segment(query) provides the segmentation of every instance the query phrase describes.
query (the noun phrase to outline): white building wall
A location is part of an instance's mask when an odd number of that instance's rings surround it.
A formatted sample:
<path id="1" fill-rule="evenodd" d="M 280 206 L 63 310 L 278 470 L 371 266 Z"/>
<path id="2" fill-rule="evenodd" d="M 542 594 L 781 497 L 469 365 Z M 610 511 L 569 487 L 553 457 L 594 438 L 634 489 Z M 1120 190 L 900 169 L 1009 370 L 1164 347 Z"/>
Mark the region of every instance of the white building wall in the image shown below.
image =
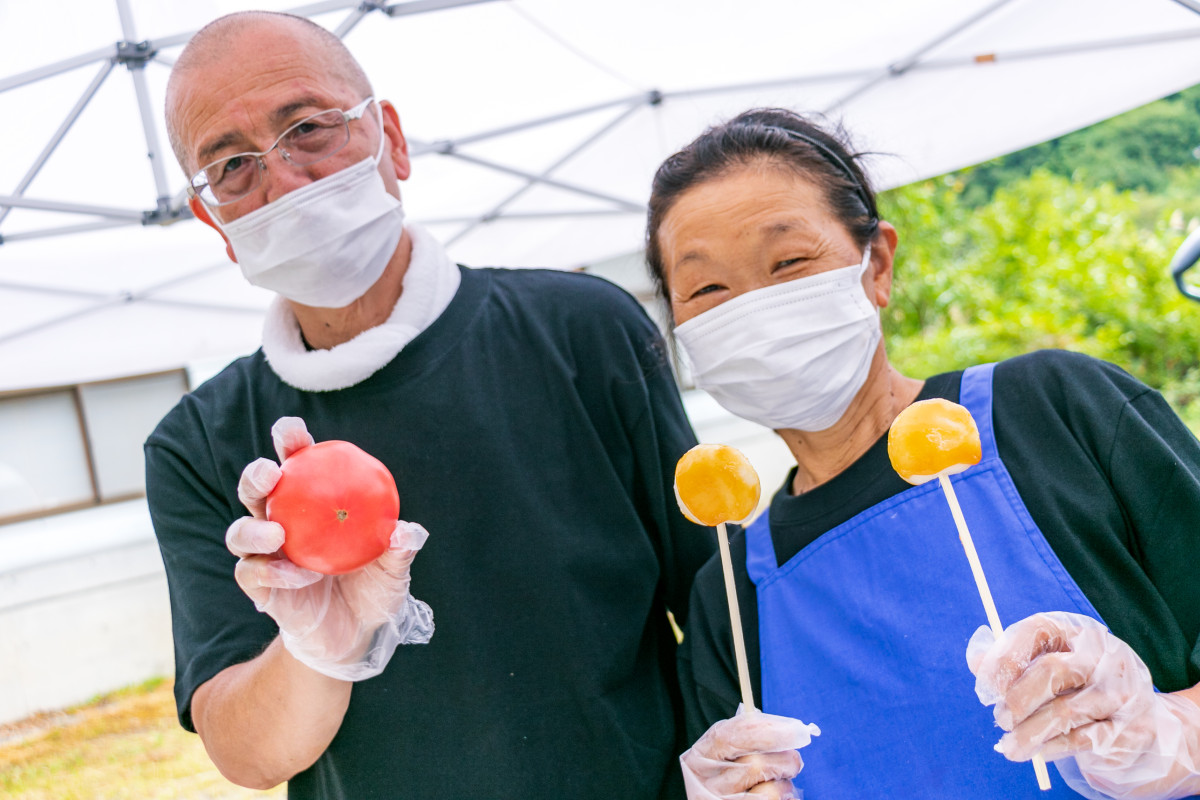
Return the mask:
<path id="1" fill-rule="evenodd" d="M 39 711 L 59 709 L 91 699 L 97 695 L 156 676 L 169 675 L 173 669 L 169 606 L 163 569 L 144 500 L 136 500 L 0 527 L 0 723 L 19 719 Z"/>

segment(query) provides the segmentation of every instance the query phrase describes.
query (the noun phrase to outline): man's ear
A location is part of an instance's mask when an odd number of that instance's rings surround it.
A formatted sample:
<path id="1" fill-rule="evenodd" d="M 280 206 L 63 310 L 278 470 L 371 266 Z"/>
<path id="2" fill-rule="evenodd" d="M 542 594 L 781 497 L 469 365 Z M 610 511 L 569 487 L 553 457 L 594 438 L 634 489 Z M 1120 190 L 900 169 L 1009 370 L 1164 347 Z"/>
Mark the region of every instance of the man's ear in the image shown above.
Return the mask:
<path id="1" fill-rule="evenodd" d="M 384 134 L 388 137 L 389 142 L 385 148 L 391 158 L 397 179 L 402 181 L 407 179 L 411 173 L 411 163 L 408 152 L 406 140 L 404 136 L 398 114 L 395 108 L 388 100 L 379 101 L 383 119 Z"/>
<path id="2" fill-rule="evenodd" d="M 237 259 L 234 253 L 231 243 L 228 238 L 221 229 L 214 221 L 209 211 L 197 197 L 191 196 L 188 200 L 189 206 L 195 217 L 205 224 L 211 227 L 219 233 L 225 242 L 227 255 L 232 262 L 237 263 Z"/>

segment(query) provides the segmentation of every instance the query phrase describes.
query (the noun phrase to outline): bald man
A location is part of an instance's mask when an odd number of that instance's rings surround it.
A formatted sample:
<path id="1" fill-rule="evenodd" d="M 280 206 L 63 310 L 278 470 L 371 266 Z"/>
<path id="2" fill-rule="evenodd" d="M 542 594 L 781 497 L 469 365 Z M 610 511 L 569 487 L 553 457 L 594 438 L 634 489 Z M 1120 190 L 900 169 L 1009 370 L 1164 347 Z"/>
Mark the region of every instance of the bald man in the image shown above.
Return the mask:
<path id="1" fill-rule="evenodd" d="M 199 733 L 216 766 L 235 783 L 262 789 L 288 780 L 291 798 L 682 798 L 676 756 L 682 749 L 673 639 L 666 611 L 682 619 L 693 574 L 714 550 L 711 534 L 684 521 L 671 489 L 675 462 L 693 443 L 657 330 L 629 295 L 596 278 L 545 270 L 470 269 L 453 264 L 428 232 L 405 222 L 399 187 L 412 170 L 397 111 L 374 96 L 368 79 L 338 38 L 304 18 L 250 11 L 220 18 L 195 35 L 177 62 L 167 90 L 167 123 L 175 154 L 190 180 L 191 208 L 218 233 L 248 281 L 278 293 L 265 322 L 262 348 L 187 395 L 146 441 L 147 494 L 170 585 L 176 652 L 176 694 L 182 726 Z M 283 461 L 315 440 L 353 441 L 381 460 L 397 479 L 402 516 L 382 557 L 348 573 L 329 577 L 294 564 L 279 551 L 287 532 L 263 514 Z"/>

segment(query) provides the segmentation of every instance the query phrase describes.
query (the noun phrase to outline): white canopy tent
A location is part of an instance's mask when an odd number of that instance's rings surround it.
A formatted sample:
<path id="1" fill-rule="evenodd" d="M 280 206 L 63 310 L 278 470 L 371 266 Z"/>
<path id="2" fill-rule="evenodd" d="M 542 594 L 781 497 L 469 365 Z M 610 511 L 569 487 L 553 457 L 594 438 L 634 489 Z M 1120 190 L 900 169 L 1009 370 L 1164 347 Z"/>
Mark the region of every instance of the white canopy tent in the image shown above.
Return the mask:
<path id="1" fill-rule="evenodd" d="M 650 176 L 661 160 L 713 122 L 753 105 L 781 105 L 841 118 L 863 149 L 879 153 L 872 170 L 881 189 L 944 172 L 1051 138 L 1200 82 L 1200 2 L 1196 0 L 808 0 L 612 0 L 604 4 L 525 0 L 411 0 L 391 3 L 330 0 L 302 8 L 262 0 L 254 6 L 305 13 L 341 34 L 372 77 L 377 94 L 397 104 L 415 158 L 413 178 L 402 187 L 409 217 L 434 229 L 459 261 L 477 265 L 593 267 L 640 248 Z M 245 285 L 212 232 L 187 217 L 180 171 L 166 146 L 161 96 L 172 59 L 195 28 L 245 2 L 59 0 L 0 4 L 0 143 L 0 304 L 0 390 L 91 380 L 174 367 L 254 349 L 266 294 Z"/>
<path id="2" fill-rule="evenodd" d="M 638 291 L 646 284 L 637 260 L 651 175 L 661 160 L 712 123 L 755 105 L 781 105 L 842 118 L 861 148 L 882 154 L 871 165 L 880 188 L 950 171 L 1075 129 L 1200 82 L 1200 0 L 660 0 L 408 0 L 360 3 L 332 0 L 298 9 L 343 35 L 383 97 L 397 104 L 415 159 L 413 177 L 402 187 L 409 218 L 430 226 L 464 264 L 590 268 Z M 166 147 L 161 98 L 171 62 L 191 32 L 222 13 L 249 5 L 237 0 L 0 0 L 0 423 L 0 560 L 0 622 L 11 646 L 0 654 L 0 673 L 10 677 L 0 701 L 0 722 L 171 671 L 170 629 L 165 581 L 140 487 L 142 439 L 187 383 L 178 372 L 106 381 L 185 367 L 198 375 L 257 346 L 266 293 L 246 285 L 213 231 L 186 217 L 182 176 Z M 771 432 L 730 416 L 701 393 L 687 392 L 684 400 L 701 439 L 731 443 L 747 453 L 769 487 L 781 480 L 789 455 Z M 286 2 L 259 0 L 258 7 L 288 9 Z"/>

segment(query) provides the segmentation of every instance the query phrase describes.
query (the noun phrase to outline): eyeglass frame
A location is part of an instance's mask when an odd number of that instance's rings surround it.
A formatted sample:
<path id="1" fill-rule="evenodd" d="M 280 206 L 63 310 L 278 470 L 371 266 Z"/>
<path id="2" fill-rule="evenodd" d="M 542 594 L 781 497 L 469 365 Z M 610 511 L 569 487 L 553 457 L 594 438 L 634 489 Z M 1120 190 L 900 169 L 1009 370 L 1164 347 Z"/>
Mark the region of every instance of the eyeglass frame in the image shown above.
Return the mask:
<path id="1" fill-rule="evenodd" d="M 265 157 L 279 147 L 280 143 L 295 129 L 318 116 L 334 111 L 340 112 L 347 131 L 346 141 L 337 148 L 318 159 L 302 164 L 295 162 L 288 150 L 280 149 L 281 157 L 286 161 L 296 166 L 309 166 L 328 159 L 345 148 L 350 141 L 349 121 L 361 119 L 365 115 L 367 107 L 374 101 L 374 96 L 369 96 L 362 101 L 349 109 L 330 108 L 309 115 L 288 126 L 274 141 L 268 149 L 260 152 L 250 151 L 231 154 L 215 160 L 202 167 L 189 178 L 187 192 L 190 197 L 197 198 L 209 208 L 218 208 L 233 204 L 247 197 L 262 185 L 262 175 L 266 170 Z M 197 190 L 194 182 L 213 166 L 238 157 L 254 158 L 258 168 L 258 180 L 253 187 L 237 197 L 226 201 L 210 202 L 202 196 L 203 188 Z M 212 187 L 211 183 L 205 178 L 203 187 Z"/>

